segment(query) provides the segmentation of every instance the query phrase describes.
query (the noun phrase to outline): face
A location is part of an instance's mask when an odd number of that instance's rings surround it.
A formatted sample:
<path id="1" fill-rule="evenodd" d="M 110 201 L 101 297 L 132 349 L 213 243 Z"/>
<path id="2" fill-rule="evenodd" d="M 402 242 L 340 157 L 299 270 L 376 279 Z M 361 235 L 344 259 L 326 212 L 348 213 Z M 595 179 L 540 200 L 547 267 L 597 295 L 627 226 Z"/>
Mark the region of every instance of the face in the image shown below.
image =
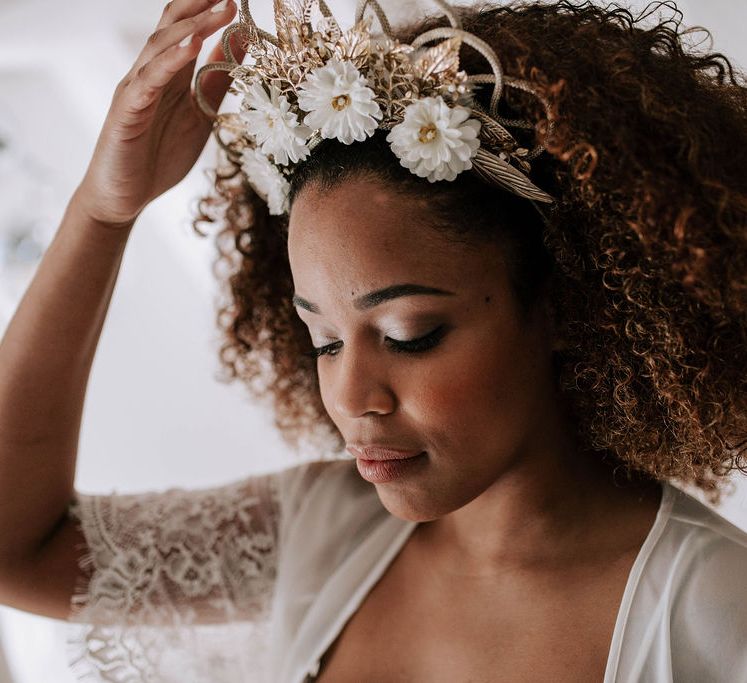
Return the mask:
<path id="1" fill-rule="evenodd" d="M 290 214 L 288 248 L 295 293 L 319 312 L 296 306 L 315 347 L 328 347 L 316 360 L 322 404 L 347 443 L 373 443 L 426 452 L 393 480 L 375 484 L 379 498 L 391 514 L 406 520 L 431 521 L 475 500 L 531 449 L 553 388 L 546 315 L 536 315 L 523 325 L 511 290 L 501 247 L 453 244 L 429 226 L 427 208 L 369 179 L 349 180 L 321 196 L 314 184 L 306 186 L 295 199 Z M 399 284 L 414 284 L 447 292 L 408 295 L 356 304 L 358 297 Z M 423 338 L 420 350 L 395 345 Z"/>

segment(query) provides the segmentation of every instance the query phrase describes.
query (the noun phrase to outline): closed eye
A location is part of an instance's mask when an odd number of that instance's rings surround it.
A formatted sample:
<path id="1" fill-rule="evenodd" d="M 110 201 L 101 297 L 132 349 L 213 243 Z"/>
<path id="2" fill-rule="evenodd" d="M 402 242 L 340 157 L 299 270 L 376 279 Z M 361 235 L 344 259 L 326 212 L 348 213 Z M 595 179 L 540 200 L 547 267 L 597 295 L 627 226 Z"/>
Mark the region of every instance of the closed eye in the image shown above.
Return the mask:
<path id="1" fill-rule="evenodd" d="M 391 349 L 398 353 L 422 353 L 433 348 L 439 344 L 447 331 L 447 325 L 443 324 L 438 327 L 434 330 L 426 335 L 413 340 L 401 341 L 387 338 L 387 342 Z M 305 355 L 317 358 L 323 355 L 335 356 L 342 343 L 338 341 L 330 344 L 319 347 L 313 347 L 313 350 L 304 354 Z"/>

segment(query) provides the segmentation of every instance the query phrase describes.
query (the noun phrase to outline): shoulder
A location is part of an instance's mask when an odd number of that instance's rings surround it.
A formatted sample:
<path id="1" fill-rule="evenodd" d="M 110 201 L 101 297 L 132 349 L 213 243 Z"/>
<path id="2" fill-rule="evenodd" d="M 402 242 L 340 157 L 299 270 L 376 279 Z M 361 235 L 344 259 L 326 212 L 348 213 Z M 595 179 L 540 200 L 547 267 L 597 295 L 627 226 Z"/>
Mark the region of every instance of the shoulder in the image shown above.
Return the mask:
<path id="1" fill-rule="evenodd" d="M 679 541 L 677 562 L 691 579 L 690 584 L 704 581 L 718 583 L 732 579 L 736 581 L 744 572 L 747 567 L 747 531 L 739 527 L 727 519 L 716 509 L 710 507 L 687 492 L 671 486 L 672 498 L 670 517 L 670 533 L 674 534 Z"/>
<path id="2" fill-rule="evenodd" d="M 695 673 L 706 677 L 699 680 L 747 680 L 747 589 L 744 584 L 747 573 L 747 532 L 733 524 L 718 512 L 684 491 L 675 488 L 668 528 L 671 537 L 667 589 L 664 593 L 669 604 L 669 624 L 673 654 L 674 673 L 680 672 L 683 680 L 694 680 Z"/>

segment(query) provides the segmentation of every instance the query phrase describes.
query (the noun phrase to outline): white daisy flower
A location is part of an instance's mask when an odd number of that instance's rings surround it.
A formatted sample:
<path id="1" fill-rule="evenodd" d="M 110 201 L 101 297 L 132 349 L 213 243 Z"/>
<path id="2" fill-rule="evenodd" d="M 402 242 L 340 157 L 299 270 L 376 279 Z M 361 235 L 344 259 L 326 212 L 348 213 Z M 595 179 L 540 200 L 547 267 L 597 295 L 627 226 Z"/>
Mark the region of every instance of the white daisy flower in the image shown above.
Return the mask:
<path id="1" fill-rule="evenodd" d="M 318 129 L 323 138 L 335 138 L 346 144 L 351 144 L 354 140 L 362 141 L 374 133 L 382 116 L 379 105 L 374 100 L 375 94 L 363 76 L 350 61 L 342 61 L 337 58 L 332 58 L 324 66 L 313 69 L 298 87 L 298 103 L 300 108 L 308 112 L 302 122 L 314 129 Z"/>
<path id="2" fill-rule="evenodd" d="M 406 107 L 403 120 L 392 128 L 386 138 L 402 165 L 421 177 L 425 177 L 431 182 L 445 179 L 450 181 L 455 179 L 457 174 L 472 167 L 472 159 L 480 144 L 478 137 L 481 125 L 479 121 L 470 118 L 470 109 L 460 106 L 449 107 L 441 96 L 419 99 Z"/>
<path id="3" fill-rule="evenodd" d="M 246 148 L 241 154 L 242 170 L 255 190 L 268 204 L 269 212 L 274 215 L 280 215 L 288 211 L 288 194 L 290 187 L 289 183 L 274 164 L 260 150 L 253 148 Z"/>
<path id="4" fill-rule="evenodd" d="M 296 113 L 290 111 L 290 105 L 285 95 L 280 94 L 278 87 L 272 83 L 269 96 L 262 83 L 254 82 L 244 87 L 244 97 L 242 105 L 242 118 L 246 121 L 249 134 L 255 139 L 258 146 L 265 155 L 272 155 L 275 163 L 285 165 L 291 162 L 295 163 L 306 158 L 310 152 L 307 142 L 312 132 L 308 127 L 299 123 Z"/>

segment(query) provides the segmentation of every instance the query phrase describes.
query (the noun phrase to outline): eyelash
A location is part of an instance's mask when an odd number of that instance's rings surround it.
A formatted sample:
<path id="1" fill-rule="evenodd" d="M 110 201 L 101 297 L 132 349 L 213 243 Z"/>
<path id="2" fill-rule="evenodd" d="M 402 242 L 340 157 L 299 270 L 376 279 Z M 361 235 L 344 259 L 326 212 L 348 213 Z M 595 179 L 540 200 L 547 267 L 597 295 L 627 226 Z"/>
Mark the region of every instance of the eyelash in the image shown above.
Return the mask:
<path id="1" fill-rule="evenodd" d="M 442 325 L 431 332 L 424 336 L 413 340 L 403 341 L 388 340 L 391 346 L 393 351 L 400 353 L 422 353 L 438 345 L 444 335 L 446 326 Z M 336 356 L 330 351 L 341 342 L 335 342 L 335 343 L 313 348 L 313 350 L 304 354 L 313 358 L 317 358 L 323 355 Z"/>

